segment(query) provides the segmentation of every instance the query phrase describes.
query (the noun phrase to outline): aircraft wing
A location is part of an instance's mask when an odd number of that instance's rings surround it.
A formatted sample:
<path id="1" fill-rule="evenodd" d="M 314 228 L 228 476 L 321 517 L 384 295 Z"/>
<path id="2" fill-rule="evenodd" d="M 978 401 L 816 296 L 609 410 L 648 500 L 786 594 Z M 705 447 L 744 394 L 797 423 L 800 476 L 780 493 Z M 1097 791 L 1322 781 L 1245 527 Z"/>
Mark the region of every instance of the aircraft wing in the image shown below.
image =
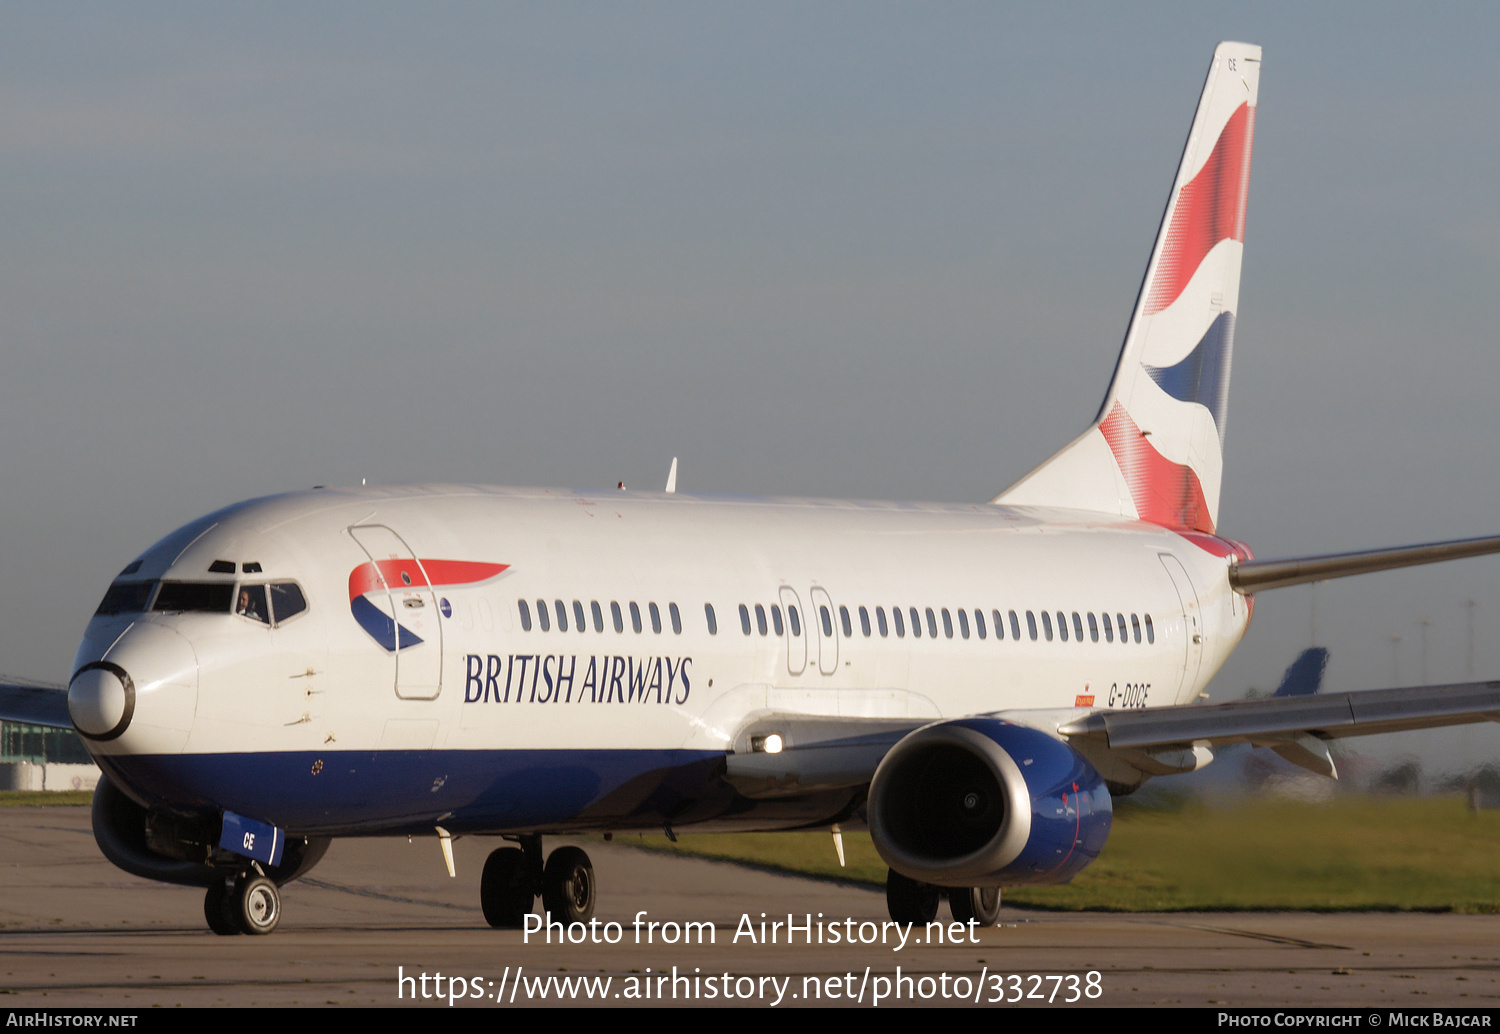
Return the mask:
<path id="1" fill-rule="evenodd" d="M 1136 771 L 1136 777 L 1192 771 L 1212 761 L 1213 748 L 1241 742 L 1269 748 L 1291 762 L 1319 774 L 1337 776 L 1325 740 L 1485 721 L 1500 721 L 1500 681 L 1320 695 L 1280 697 L 1205 705 L 1194 704 L 1134 710 L 1094 711 L 1001 711 L 992 716 L 1056 734 L 1103 770 L 1122 764 Z M 747 797 L 775 797 L 867 784 L 887 752 L 909 733 L 935 722 L 928 718 L 890 719 L 772 715 L 757 720 L 738 733 L 726 763 L 726 779 Z"/>
<path id="2" fill-rule="evenodd" d="M 67 708 L 67 690 L 61 687 L 48 685 L 18 683 L 6 681 L 0 683 L 0 721 L 5 721 L 72 730 L 73 726 Z"/>
<path id="3" fill-rule="evenodd" d="M 1290 734 L 1305 733 L 1322 740 L 1484 721 L 1500 721 L 1500 681 L 1365 691 L 1339 694 L 1245 700 L 1216 704 L 1096 712 L 1062 724 L 1057 731 L 1069 739 L 1088 738 L 1102 741 L 1107 747 L 1136 749 L 1197 743 L 1220 745 L 1243 742 L 1267 746 Z"/>

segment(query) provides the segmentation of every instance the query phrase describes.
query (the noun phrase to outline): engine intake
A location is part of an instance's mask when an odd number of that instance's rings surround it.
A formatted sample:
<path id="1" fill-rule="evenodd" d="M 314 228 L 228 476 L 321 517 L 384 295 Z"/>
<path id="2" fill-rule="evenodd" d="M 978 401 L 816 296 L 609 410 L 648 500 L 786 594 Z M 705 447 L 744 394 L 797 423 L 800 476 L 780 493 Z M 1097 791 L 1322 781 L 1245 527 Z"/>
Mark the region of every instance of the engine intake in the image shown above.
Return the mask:
<path id="1" fill-rule="evenodd" d="M 1108 836 L 1112 815 L 1110 797 L 1101 777 L 1083 757 L 1062 742 L 1037 730 L 990 717 L 940 723 L 909 734 L 887 753 L 871 781 L 868 810 L 869 827 L 877 850 L 892 869 L 921 882 L 950 887 L 997 886 L 1067 882 L 1098 855 Z"/>

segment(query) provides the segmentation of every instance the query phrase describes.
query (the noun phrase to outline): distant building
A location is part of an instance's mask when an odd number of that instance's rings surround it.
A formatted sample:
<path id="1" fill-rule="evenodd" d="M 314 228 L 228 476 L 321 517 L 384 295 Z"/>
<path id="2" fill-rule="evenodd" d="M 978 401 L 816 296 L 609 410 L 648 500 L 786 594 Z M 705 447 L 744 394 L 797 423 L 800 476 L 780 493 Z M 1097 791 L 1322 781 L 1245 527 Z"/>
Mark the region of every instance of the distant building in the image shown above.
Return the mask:
<path id="1" fill-rule="evenodd" d="M 65 790 L 94 789 L 100 774 L 75 732 L 13 722 L 0 722 L 0 790 Z"/>

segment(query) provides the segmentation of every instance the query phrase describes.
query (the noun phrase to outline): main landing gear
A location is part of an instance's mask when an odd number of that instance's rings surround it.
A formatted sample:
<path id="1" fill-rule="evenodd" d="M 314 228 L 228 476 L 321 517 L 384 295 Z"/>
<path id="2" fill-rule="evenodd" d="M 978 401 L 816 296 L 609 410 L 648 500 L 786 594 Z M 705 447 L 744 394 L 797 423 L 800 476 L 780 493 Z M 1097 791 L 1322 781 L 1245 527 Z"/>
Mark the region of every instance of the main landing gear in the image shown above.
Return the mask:
<path id="1" fill-rule="evenodd" d="M 518 837 L 520 847 L 504 847 L 492 852 L 486 862 L 481 879 L 480 896 L 483 913 L 490 926 L 498 928 L 522 928 L 538 894 L 542 899 L 543 912 L 559 923 L 588 922 L 595 913 L 596 897 L 593 867 L 587 854 L 579 848 L 567 846 L 554 850 L 543 866 L 540 834 Z"/>
<path id="2" fill-rule="evenodd" d="M 992 887 L 958 888 L 942 888 L 914 880 L 891 869 L 887 873 L 886 892 L 888 909 L 891 919 L 897 922 L 923 925 L 936 919 L 940 898 L 947 896 L 952 917 L 956 922 L 967 923 L 972 919 L 981 927 L 994 926 L 998 919 L 1001 897 L 1000 888 Z"/>
<path id="3" fill-rule="evenodd" d="M 279 923 L 281 907 L 278 889 L 274 882 L 254 868 L 238 875 L 217 881 L 207 888 L 204 905 L 204 915 L 210 928 L 215 934 L 224 935 L 246 934 L 265 935 L 274 931 Z"/>

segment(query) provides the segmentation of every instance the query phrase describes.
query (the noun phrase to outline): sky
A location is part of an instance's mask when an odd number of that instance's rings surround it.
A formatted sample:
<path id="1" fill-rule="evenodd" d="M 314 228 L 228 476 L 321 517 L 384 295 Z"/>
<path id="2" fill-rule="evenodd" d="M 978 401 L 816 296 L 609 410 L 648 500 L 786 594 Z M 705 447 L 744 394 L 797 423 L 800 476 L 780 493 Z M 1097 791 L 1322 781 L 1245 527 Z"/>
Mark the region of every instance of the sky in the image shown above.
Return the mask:
<path id="1" fill-rule="evenodd" d="M 1492 295 L 1500 277 L 1500 97 L 1491 84 L 1500 11 L 1491 5 L 838 3 L 60 4 L 5 3 L 0 48 L 0 435 L 0 672 L 63 683 L 86 619 L 122 564 L 173 528 L 233 500 L 314 485 L 438 481 L 658 488 L 678 455 L 680 490 L 964 501 L 989 499 L 1085 428 L 1105 390 L 1214 44 L 1236 38 L 1264 46 L 1219 529 L 1267 558 L 1500 533 L 1500 412 Z M 1500 676 L 1500 558 L 1262 594 L 1249 637 L 1209 691 L 1220 700 L 1274 687 L 1282 668 L 1313 639 L 1330 648 L 1329 691 Z M 1500 761 L 1500 731 L 1491 726 L 1374 747 Z"/>

